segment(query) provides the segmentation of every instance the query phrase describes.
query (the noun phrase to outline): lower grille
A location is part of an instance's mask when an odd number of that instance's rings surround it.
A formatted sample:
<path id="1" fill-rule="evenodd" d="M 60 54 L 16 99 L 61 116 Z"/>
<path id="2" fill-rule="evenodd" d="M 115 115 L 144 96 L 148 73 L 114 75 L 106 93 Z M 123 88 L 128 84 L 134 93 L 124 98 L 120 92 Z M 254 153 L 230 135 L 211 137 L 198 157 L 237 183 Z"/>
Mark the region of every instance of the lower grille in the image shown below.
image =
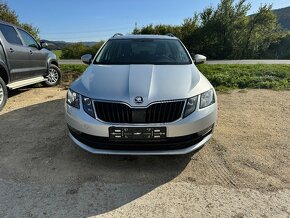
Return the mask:
<path id="1" fill-rule="evenodd" d="M 90 135 L 83 133 L 77 131 L 70 127 L 69 126 L 69 130 L 73 137 L 82 143 L 90 147 L 98 149 L 119 150 L 138 150 L 145 151 L 164 150 L 168 150 L 181 149 L 189 147 L 202 141 L 205 137 L 210 135 L 213 131 L 212 127 L 208 132 L 201 134 L 202 133 L 197 133 L 185 136 L 169 138 L 161 139 L 146 140 L 140 141 L 141 140 L 135 141 L 112 141 L 106 137 L 101 137 Z"/>
<path id="2" fill-rule="evenodd" d="M 121 103 L 109 102 L 104 102 L 94 101 L 97 117 L 104 122 L 117 123 L 167 123 L 175 121 L 181 117 L 185 101 L 164 102 L 160 103 L 156 103 L 152 105 L 147 108 L 131 108 L 125 104 Z"/>

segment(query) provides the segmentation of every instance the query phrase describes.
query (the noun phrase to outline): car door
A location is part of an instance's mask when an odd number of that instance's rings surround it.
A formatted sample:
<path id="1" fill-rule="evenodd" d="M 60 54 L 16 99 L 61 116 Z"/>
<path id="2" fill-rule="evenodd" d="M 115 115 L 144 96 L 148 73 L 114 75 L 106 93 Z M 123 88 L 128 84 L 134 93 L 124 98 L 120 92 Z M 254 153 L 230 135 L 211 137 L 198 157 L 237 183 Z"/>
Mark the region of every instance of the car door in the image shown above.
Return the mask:
<path id="1" fill-rule="evenodd" d="M 28 33 L 25 31 L 19 28 L 17 28 L 18 31 L 24 43 L 24 47 L 25 45 L 29 50 L 29 58 L 31 66 L 31 76 L 42 76 L 47 74 L 47 65 L 48 53 L 46 49 L 42 49 L 35 39 Z"/>
<path id="2" fill-rule="evenodd" d="M 12 26 L 0 23 L 0 30 L 3 36 L 1 41 L 2 41 L 5 51 L 6 55 L 6 59 L 10 72 L 10 78 L 11 82 L 19 80 L 21 80 L 27 77 L 29 73 L 29 49 L 23 46 L 23 44 L 18 33 L 14 27 Z"/>

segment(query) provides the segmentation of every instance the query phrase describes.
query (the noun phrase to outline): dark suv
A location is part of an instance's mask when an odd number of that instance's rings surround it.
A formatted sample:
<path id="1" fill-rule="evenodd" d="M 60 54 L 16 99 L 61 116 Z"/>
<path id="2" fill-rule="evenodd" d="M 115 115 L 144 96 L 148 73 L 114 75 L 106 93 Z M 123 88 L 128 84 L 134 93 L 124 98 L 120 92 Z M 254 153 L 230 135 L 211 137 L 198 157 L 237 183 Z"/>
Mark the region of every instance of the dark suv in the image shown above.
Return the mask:
<path id="1" fill-rule="evenodd" d="M 15 89 L 37 83 L 42 83 L 47 86 L 55 86 L 61 81 L 61 73 L 58 67 L 58 62 L 55 54 L 46 49 L 48 44 L 44 42 L 39 43 L 27 32 L 23 29 L 17 26 L 1 21 L 0 22 L 0 110 L 3 108 L 7 100 L 9 90 Z"/>

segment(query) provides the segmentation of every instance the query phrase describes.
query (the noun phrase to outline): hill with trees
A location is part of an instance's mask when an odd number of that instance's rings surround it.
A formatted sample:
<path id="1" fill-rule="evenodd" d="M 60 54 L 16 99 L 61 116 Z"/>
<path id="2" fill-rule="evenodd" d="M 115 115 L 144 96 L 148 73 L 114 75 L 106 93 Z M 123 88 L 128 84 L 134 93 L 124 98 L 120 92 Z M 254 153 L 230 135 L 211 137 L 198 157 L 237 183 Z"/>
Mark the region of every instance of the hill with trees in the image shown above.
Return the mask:
<path id="1" fill-rule="evenodd" d="M 290 7 L 285 7 L 287 8 L 276 9 L 278 10 L 273 10 L 274 14 L 277 16 L 277 20 L 281 27 L 289 31 L 290 31 Z"/>
<path id="2" fill-rule="evenodd" d="M 276 17 L 271 5 L 262 5 L 259 9 L 257 13 L 251 16 L 247 16 L 251 6 L 246 0 L 240 0 L 237 2 L 233 0 L 221 0 L 216 8 L 212 7 L 205 8 L 201 13 L 194 14 L 192 18 L 186 18 L 182 24 L 174 26 L 170 25 L 149 25 L 139 28 L 134 29 L 133 34 L 161 34 L 172 33 L 182 40 L 191 53 L 200 53 L 204 54 L 210 59 L 249 59 L 276 58 L 287 57 L 288 47 L 284 53 L 278 50 L 280 43 L 288 37 L 286 32 L 280 28 Z"/>

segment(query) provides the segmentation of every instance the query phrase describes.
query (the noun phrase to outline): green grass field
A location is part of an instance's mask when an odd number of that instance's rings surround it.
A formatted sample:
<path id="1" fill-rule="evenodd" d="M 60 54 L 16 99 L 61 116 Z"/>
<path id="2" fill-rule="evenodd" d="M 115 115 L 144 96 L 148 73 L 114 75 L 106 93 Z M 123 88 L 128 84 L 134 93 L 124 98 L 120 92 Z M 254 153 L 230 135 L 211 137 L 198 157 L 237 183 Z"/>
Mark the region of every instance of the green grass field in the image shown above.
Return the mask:
<path id="1" fill-rule="evenodd" d="M 217 90 L 221 91 L 225 91 L 231 89 L 259 88 L 265 89 L 286 90 L 290 90 L 290 65 L 226 65 L 222 64 L 212 65 L 203 64 L 197 66 L 201 72 L 205 75 Z M 86 69 L 87 65 L 61 65 L 61 69 L 63 73 L 63 77 L 64 83 L 68 85 L 70 83 L 75 79 Z"/>

